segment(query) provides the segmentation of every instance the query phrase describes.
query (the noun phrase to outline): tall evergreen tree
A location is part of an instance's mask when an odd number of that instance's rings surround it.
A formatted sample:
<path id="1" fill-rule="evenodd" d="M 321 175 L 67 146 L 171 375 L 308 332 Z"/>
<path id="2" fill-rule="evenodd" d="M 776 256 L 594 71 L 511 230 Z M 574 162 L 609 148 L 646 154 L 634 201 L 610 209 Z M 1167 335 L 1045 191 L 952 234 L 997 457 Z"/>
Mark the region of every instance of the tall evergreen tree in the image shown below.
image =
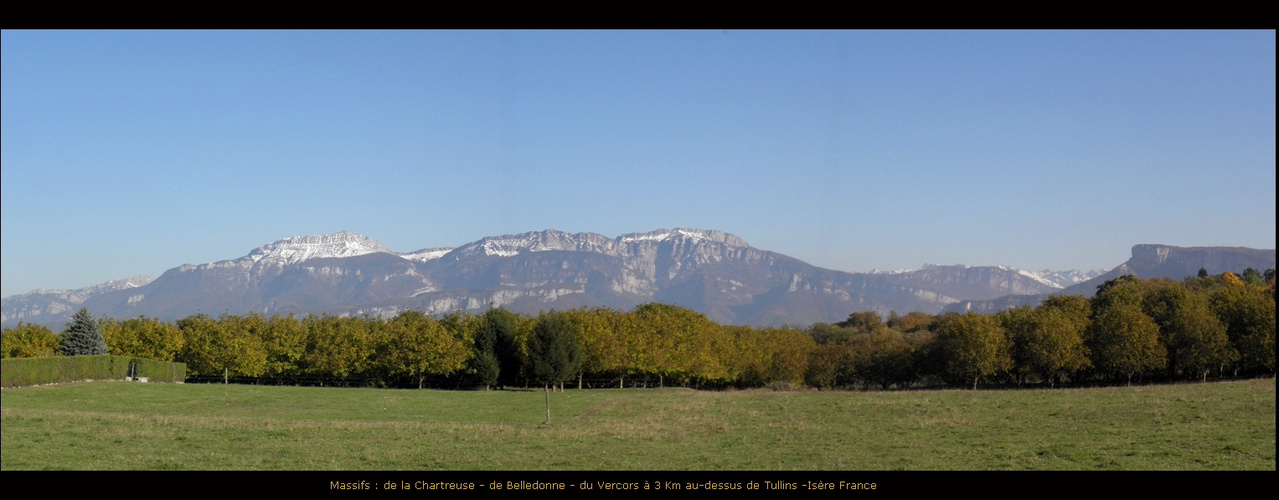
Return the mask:
<path id="1" fill-rule="evenodd" d="M 59 350 L 65 356 L 88 355 L 106 355 L 108 351 L 105 339 L 97 323 L 87 308 L 82 308 L 72 317 L 63 333 L 63 339 Z"/>
<path id="2" fill-rule="evenodd" d="M 525 374 L 534 381 L 543 383 L 546 394 L 546 408 L 547 416 L 546 423 L 550 423 L 549 386 L 568 380 L 577 373 L 581 362 L 581 347 L 573 325 L 560 315 L 553 312 L 542 317 L 535 326 L 528 344 L 528 355 Z"/>
<path id="3" fill-rule="evenodd" d="M 479 383 L 487 388 L 499 383 L 505 386 L 512 386 L 518 383 L 523 358 L 517 341 L 517 319 L 516 315 L 502 308 L 492 308 L 481 316 L 475 335 L 470 366 Z"/>

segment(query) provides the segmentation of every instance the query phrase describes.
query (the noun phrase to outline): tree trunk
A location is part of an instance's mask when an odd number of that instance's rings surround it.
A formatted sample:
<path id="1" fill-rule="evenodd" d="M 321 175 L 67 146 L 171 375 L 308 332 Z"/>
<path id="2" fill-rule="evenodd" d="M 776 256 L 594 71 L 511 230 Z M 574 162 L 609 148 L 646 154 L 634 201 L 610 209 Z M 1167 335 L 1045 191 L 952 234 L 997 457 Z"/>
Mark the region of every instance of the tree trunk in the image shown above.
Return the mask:
<path id="1" fill-rule="evenodd" d="M 546 409 L 546 419 L 545 423 L 549 425 L 551 417 L 549 406 L 549 384 L 544 383 L 544 389 Z"/>
<path id="2" fill-rule="evenodd" d="M 224 385 L 228 384 L 229 382 L 229 368 L 225 367 L 224 368 Z"/>

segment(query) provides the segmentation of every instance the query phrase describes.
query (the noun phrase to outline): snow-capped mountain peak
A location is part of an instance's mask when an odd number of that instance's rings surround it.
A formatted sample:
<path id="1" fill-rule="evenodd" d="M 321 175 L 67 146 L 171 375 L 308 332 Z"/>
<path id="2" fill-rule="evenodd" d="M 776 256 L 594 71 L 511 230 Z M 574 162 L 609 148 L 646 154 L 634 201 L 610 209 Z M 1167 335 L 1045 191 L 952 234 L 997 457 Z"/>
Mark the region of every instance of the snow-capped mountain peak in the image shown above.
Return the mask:
<path id="1" fill-rule="evenodd" d="M 374 253 L 392 253 L 383 243 L 368 237 L 346 231 L 336 233 L 306 236 L 297 236 L 277 241 L 254 249 L 247 257 L 256 262 L 265 262 L 283 266 L 318 258 L 351 257 Z"/>

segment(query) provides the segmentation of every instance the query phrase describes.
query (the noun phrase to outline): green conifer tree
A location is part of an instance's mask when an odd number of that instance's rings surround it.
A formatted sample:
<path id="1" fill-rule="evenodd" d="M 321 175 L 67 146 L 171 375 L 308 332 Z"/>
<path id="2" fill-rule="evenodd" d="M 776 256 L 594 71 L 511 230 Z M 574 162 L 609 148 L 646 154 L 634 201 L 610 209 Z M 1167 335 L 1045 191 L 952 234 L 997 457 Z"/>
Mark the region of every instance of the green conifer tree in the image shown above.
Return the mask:
<path id="1" fill-rule="evenodd" d="M 547 423 L 550 423 L 549 386 L 568 380 L 577 373 L 581 362 L 581 348 L 574 326 L 560 315 L 552 312 L 540 319 L 534 328 L 533 334 L 529 339 L 526 369 L 527 376 L 532 380 L 543 383 L 546 396 Z"/>
<path id="2" fill-rule="evenodd" d="M 93 317 L 87 308 L 82 308 L 72 317 L 63 333 L 63 338 L 60 348 L 60 353 L 67 356 L 86 355 L 103 355 L 108 354 L 105 338 Z"/>

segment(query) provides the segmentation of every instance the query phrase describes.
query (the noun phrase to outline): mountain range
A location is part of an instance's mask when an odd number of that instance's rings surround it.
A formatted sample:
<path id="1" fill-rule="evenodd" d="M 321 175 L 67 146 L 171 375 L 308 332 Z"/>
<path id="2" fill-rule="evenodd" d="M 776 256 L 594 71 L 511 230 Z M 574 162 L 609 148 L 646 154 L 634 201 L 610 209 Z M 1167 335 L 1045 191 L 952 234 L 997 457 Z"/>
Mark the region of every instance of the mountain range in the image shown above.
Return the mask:
<path id="1" fill-rule="evenodd" d="M 6 328 L 20 321 L 60 328 L 79 307 L 118 319 L 145 316 L 171 321 L 193 314 L 346 314 L 391 315 L 411 309 L 435 314 L 459 311 L 479 312 L 497 306 L 524 313 L 583 307 L 606 307 L 627 310 L 645 302 L 664 302 L 694 309 L 721 323 L 757 326 L 801 325 L 844 320 L 850 313 L 871 310 L 887 315 L 889 311 L 936 313 L 945 310 L 981 310 L 1014 297 L 1032 298 L 1079 289 L 1088 290 L 1115 273 L 1182 278 L 1206 266 L 1210 272 L 1274 267 L 1275 251 L 1217 247 L 1189 249 L 1159 245 L 1137 245 L 1132 260 L 1108 272 L 1035 272 L 992 266 L 926 266 L 918 271 L 851 273 L 819 268 L 781 254 L 754 248 L 735 235 L 720 231 L 676 228 L 608 237 L 592 233 L 568 233 L 550 230 L 484 238 L 456 248 L 428 248 L 402 254 L 371 238 L 350 232 L 289 238 L 258 247 L 241 258 L 171 269 L 155 279 L 140 276 L 76 290 L 39 290 L 2 299 L 2 323 Z"/>

